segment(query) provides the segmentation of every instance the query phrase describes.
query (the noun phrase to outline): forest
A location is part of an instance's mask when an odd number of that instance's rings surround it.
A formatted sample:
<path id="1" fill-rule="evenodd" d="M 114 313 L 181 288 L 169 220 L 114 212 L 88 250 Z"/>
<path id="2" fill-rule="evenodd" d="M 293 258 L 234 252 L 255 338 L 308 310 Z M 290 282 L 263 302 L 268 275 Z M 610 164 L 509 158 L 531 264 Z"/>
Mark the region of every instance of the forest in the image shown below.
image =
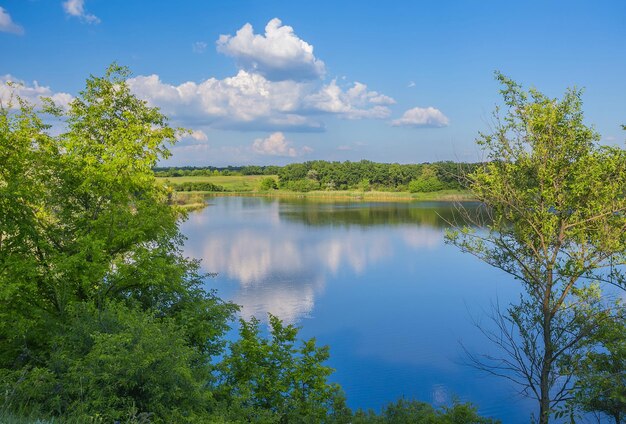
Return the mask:
<path id="1" fill-rule="evenodd" d="M 379 163 L 366 160 L 355 162 L 346 161 L 344 162 L 316 160 L 302 163 L 295 163 L 282 166 L 248 166 L 215 168 L 217 167 L 155 167 L 154 172 L 157 177 L 189 177 L 212 176 L 256 175 L 279 176 L 276 188 L 302 192 L 317 190 L 345 190 L 411 192 L 433 192 L 443 190 L 461 190 L 464 186 L 464 178 L 478 165 L 473 163 L 441 162 L 417 164 Z M 173 182 L 177 189 L 187 190 L 196 188 L 202 191 L 224 191 L 214 186 L 209 190 L 202 186 L 194 186 L 189 183 L 185 186 Z"/>

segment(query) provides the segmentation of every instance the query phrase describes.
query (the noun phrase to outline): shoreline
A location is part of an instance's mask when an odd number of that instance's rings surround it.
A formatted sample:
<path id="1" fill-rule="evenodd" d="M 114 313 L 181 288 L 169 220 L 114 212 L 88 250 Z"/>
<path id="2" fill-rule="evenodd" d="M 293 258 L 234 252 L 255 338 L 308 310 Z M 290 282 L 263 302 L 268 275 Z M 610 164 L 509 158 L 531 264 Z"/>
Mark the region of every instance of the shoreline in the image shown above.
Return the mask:
<path id="1" fill-rule="evenodd" d="M 437 192 L 423 193 L 397 192 L 383 192 L 375 191 L 363 192 L 346 190 L 342 191 L 320 191 L 300 192 L 277 190 L 271 191 L 240 191 L 218 192 L 198 191 L 176 192 L 178 205 L 188 210 L 198 210 L 204 207 L 200 197 L 204 199 L 211 197 L 253 197 L 299 199 L 310 199 L 318 201 L 329 201 L 338 200 L 384 202 L 392 201 L 403 202 L 419 201 L 430 202 L 449 202 L 472 201 L 476 200 L 469 191 L 445 190 Z"/>

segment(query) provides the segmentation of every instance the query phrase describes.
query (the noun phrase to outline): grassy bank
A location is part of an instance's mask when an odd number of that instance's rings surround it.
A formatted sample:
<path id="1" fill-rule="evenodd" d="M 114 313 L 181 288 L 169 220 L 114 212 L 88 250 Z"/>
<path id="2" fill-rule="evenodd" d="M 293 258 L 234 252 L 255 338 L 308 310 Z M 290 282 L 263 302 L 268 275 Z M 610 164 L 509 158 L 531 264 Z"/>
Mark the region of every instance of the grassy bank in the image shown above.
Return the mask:
<path id="1" fill-rule="evenodd" d="M 308 198 L 315 199 L 368 201 L 463 201 L 472 200 L 470 193 L 466 191 L 456 190 L 445 190 L 436 192 L 426 193 L 395 192 L 375 191 L 357 191 L 345 190 L 319 191 L 299 192 L 284 190 L 270 190 L 268 191 L 238 192 L 222 192 L 218 193 L 208 192 L 194 192 L 197 194 L 202 194 L 208 196 L 237 196 L 295 198 Z"/>
<path id="2" fill-rule="evenodd" d="M 157 181 L 168 182 L 172 184 L 195 183 L 209 183 L 224 187 L 226 190 L 236 192 L 245 192 L 254 191 L 259 187 L 261 179 L 269 177 L 265 175 L 247 175 L 243 176 L 193 176 L 171 177 L 157 177 Z M 278 176 L 270 176 L 277 180 Z"/>
<path id="3" fill-rule="evenodd" d="M 205 205 L 205 198 L 211 196 L 248 196 L 255 197 L 304 198 L 322 201 L 346 200 L 363 201 L 465 201 L 474 199 L 468 191 L 458 190 L 443 190 L 434 192 L 422 193 L 383 191 L 335 190 L 320 190 L 304 192 L 291 191 L 282 189 L 274 190 L 259 190 L 261 180 L 267 176 L 251 175 L 253 176 L 194 176 L 157 178 L 165 184 L 179 185 L 186 183 L 209 183 L 223 187 L 226 191 L 219 192 L 207 191 L 176 191 L 172 201 L 189 210 L 202 209 Z"/>

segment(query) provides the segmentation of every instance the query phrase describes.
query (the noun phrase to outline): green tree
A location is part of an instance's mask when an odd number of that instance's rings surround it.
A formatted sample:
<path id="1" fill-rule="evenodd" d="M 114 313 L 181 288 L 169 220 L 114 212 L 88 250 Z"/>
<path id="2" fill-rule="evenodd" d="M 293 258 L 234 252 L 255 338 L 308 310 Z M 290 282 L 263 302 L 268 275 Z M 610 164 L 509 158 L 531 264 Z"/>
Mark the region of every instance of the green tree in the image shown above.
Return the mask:
<path id="1" fill-rule="evenodd" d="M 263 191 L 271 190 L 275 190 L 279 188 L 278 187 L 276 180 L 272 177 L 264 177 L 260 182 L 259 188 Z"/>
<path id="2" fill-rule="evenodd" d="M 27 405 L 45 415 L 79 414 L 86 419 L 106 410 L 109 417 L 119 419 L 130 408 L 142 407 L 141 413 L 152 413 L 154 422 L 174 419 L 170 412 L 189 417 L 201 410 L 207 412 L 206 395 L 198 392 L 210 379 L 210 359 L 221 351 L 227 323 L 236 308 L 203 290 L 197 262 L 183 258 L 181 251 L 183 239 L 177 227 L 182 211 L 167 204 L 167 189 L 156 181 L 152 170 L 159 158 L 168 156 L 167 144 L 175 140 L 175 130 L 168 126 L 164 116 L 132 95 L 125 83 L 128 73 L 124 68 L 112 65 L 103 77 L 92 77 L 65 114 L 48 103 L 47 110 L 66 122 L 66 131 L 58 136 L 50 136 L 34 108 L 21 100 L 0 109 L 0 367 L 6 405 Z M 89 331 L 81 331 L 80 323 L 91 323 Z M 73 399 L 81 399 L 79 412 Z M 106 383 L 107 390 L 96 388 Z"/>
<path id="3" fill-rule="evenodd" d="M 505 334 L 511 355 L 486 365 L 493 372 L 514 379 L 539 402 L 539 423 L 547 423 L 553 410 L 571 387 L 562 386 L 570 379 L 562 379 L 559 361 L 589 336 L 591 328 L 581 326 L 575 334 L 568 333 L 574 318 L 567 307 L 575 289 L 586 287 L 590 281 L 610 281 L 623 285 L 624 279 L 615 272 L 616 266 L 625 263 L 626 241 L 626 153 L 617 147 L 598 146 L 599 135 L 584 124 L 580 90 L 568 90 L 561 100 L 550 98 L 533 89 L 526 93 L 519 85 L 499 73 L 506 110 L 503 115 L 496 108 L 494 132 L 480 135 L 478 142 L 487 151 L 489 161 L 469 175 L 470 186 L 474 194 L 487 208 L 492 218 L 485 231 L 475 231 L 469 228 L 451 232 L 448 239 L 463 250 L 508 273 L 523 284 L 525 295 L 521 305 L 512 308 L 512 327 L 516 335 Z"/>
<path id="4" fill-rule="evenodd" d="M 300 347 L 296 346 L 298 329 L 290 325 L 284 326 L 277 317 L 269 315 L 270 335 L 267 339 L 260 335 L 259 321 L 255 318 L 240 321 L 239 339 L 231 344 L 229 352 L 220 365 L 222 381 L 223 398 L 228 400 L 231 409 L 239 418 L 244 417 L 249 421 L 259 422 L 302 423 L 313 423 L 330 422 L 349 415 L 342 392 L 338 385 L 326 381 L 334 370 L 322 364 L 329 358 L 329 347 L 317 347 L 314 339 L 304 341 Z"/>

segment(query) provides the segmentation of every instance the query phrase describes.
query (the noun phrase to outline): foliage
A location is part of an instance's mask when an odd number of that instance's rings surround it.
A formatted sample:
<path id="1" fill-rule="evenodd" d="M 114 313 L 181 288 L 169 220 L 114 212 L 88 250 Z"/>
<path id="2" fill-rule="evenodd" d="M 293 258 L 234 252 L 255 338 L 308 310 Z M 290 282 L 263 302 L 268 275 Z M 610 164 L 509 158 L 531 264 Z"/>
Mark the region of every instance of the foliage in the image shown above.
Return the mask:
<path id="1" fill-rule="evenodd" d="M 361 191 L 370 191 L 371 189 L 371 184 L 369 180 L 365 178 L 358 183 L 358 189 Z"/>
<path id="2" fill-rule="evenodd" d="M 287 190 L 301 192 L 306 192 L 320 189 L 320 185 L 317 181 L 309 179 L 300 179 L 296 180 L 282 182 L 280 183 L 280 187 Z"/>
<path id="3" fill-rule="evenodd" d="M 486 232 L 466 228 L 449 234 L 449 241 L 486 262 L 510 274 L 522 283 L 526 293 L 521 305 L 510 310 L 514 330 L 522 339 L 516 339 L 507 329 L 503 337 L 509 355 L 505 358 L 486 358 L 485 368 L 519 382 L 525 391 L 538 400 L 540 408 L 539 422 L 547 423 L 554 407 L 567 397 L 572 379 L 563 378 L 559 365 L 561 358 L 581 346 L 592 330 L 589 326 L 578 326 L 575 334 L 568 331 L 574 327 L 576 317 L 566 305 L 575 301 L 575 289 L 582 289 L 591 281 L 608 281 L 624 285 L 623 276 L 616 271 L 626 262 L 626 201 L 624 189 L 626 185 L 626 152 L 616 147 L 597 146 L 598 134 L 584 124 L 580 90 L 568 90 L 561 100 L 549 98 L 535 90 L 523 91 L 519 85 L 502 75 L 498 75 L 507 109 L 502 117 L 496 109 L 494 132 L 480 135 L 479 143 L 488 152 L 490 161 L 470 175 L 471 188 L 476 197 L 486 205 L 492 216 Z"/>
<path id="4" fill-rule="evenodd" d="M 168 155 L 166 144 L 175 140 L 175 132 L 159 112 L 133 96 L 124 82 L 128 71 L 113 64 L 103 78 L 91 77 L 66 114 L 49 108 L 67 123 L 65 133 L 52 137 L 33 108 L 21 101 L 20 110 L 0 109 L 0 340 L 0 365 L 6 405 L 17 408 L 25 405 L 46 415 L 94 417 L 99 414 L 117 418 L 139 407 L 138 413 L 154 414 L 153 421 L 172 420 L 176 413 L 190 416 L 203 407 L 207 393 L 198 391 L 210 374 L 209 359 L 221 351 L 224 333 L 235 308 L 203 290 L 197 263 L 181 257 L 182 237 L 178 230 L 179 209 L 168 205 L 166 188 L 156 183 L 152 169 L 158 159 Z"/>
<path id="5" fill-rule="evenodd" d="M 298 329 L 290 325 L 284 326 L 279 319 L 270 315 L 270 335 L 267 339 L 260 336 L 259 322 L 255 317 L 248 321 L 240 320 L 240 339 L 232 343 L 229 352 L 220 365 L 223 395 L 224 399 L 229 399 L 231 411 L 236 411 L 237 416 L 246 417 L 248 421 L 314 423 L 329 422 L 340 416 L 349 417 L 350 413 L 345 404 L 343 393 L 338 385 L 328 383 L 327 379 L 334 370 L 322 364 L 329 358 L 329 347 L 317 347 L 314 339 L 304 341 L 300 347 L 296 347 Z"/>
<path id="6" fill-rule="evenodd" d="M 379 416 L 370 410 L 366 412 L 361 410 L 356 412 L 351 422 L 354 424 L 376 424 L 380 423 L 397 424 L 413 423 L 418 424 L 495 424 L 499 421 L 479 416 L 475 408 L 469 404 L 463 404 L 454 402 L 452 406 L 437 410 L 429 404 L 413 400 L 399 399 L 398 401 L 390 403 L 384 407 L 382 412 Z"/>
<path id="7" fill-rule="evenodd" d="M 259 185 L 259 189 L 263 191 L 271 190 L 275 190 L 279 188 L 278 187 L 276 180 L 272 177 L 267 177 L 262 179 Z"/>
<path id="8" fill-rule="evenodd" d="M 174 183 L 168 182 L 168 186 L 177 191 L 195 191 L 218 192 L 223 192 L 227 191 L 223 186 L 211 183 L 212 182 L 192 182 Z"/>
<path id="9" fill-rule="evenodd" d="M 307 191 L 312 189 L 299 190 L 300 187 L 314 186 L 309 182 L 302 182 L 309 180 L 318 183 L 315 189 L 319 188 L 333 190 L 352 190 L 368 191 L 372 189 L 396 191 L 406 190 L 408 185 L 413 181 L 427 181 L 428 185 L 412 192 L 427 192 L 448 189 L 464 189 L 463 174 L 475 168 L 476 164 L 446 162 L 439 162 L 431 164 L 406 164 L 408 165 L 379 163 L 364 160 L 357 162 L 331 162 L 318 160 L 281 166 L 252 166 L 218 168 L 214 167 L 196 168 L 192 167 L 170 168 L 154 168 L 156 177 L 167 177 L 233 175 L 279 175 L 279 185 L 283 188 L 291 186 L 290 190 L 299 191 Z M 369 182 L 368 186 L 365 181 Z"/>
<path id="10" fill-rule="evenodd" d="M 591 337 L 585 350 L 567 359 L 572 371 L 576 377 L 576 382 L 574 388 L 574 396 L 571 403 L 588 412 L 601 412 L 613 418 L 616 424 L 624 423 L 626 418 L 626 307 L 621 303 L 617 303 L 608 314 L 604 314 L 597 318 L 597 329 Z"/>
<path id="11" fill-rule="evenodd" d="M 408 189 L 411 193 L 422 192 L 426 193 L 431 192 L 442 190 L 445 188 L 442 182 L 435 177 L 430 177 L 424 178 L 420 177 L 420 178 L 410 181 L 408 185 Z"/>

